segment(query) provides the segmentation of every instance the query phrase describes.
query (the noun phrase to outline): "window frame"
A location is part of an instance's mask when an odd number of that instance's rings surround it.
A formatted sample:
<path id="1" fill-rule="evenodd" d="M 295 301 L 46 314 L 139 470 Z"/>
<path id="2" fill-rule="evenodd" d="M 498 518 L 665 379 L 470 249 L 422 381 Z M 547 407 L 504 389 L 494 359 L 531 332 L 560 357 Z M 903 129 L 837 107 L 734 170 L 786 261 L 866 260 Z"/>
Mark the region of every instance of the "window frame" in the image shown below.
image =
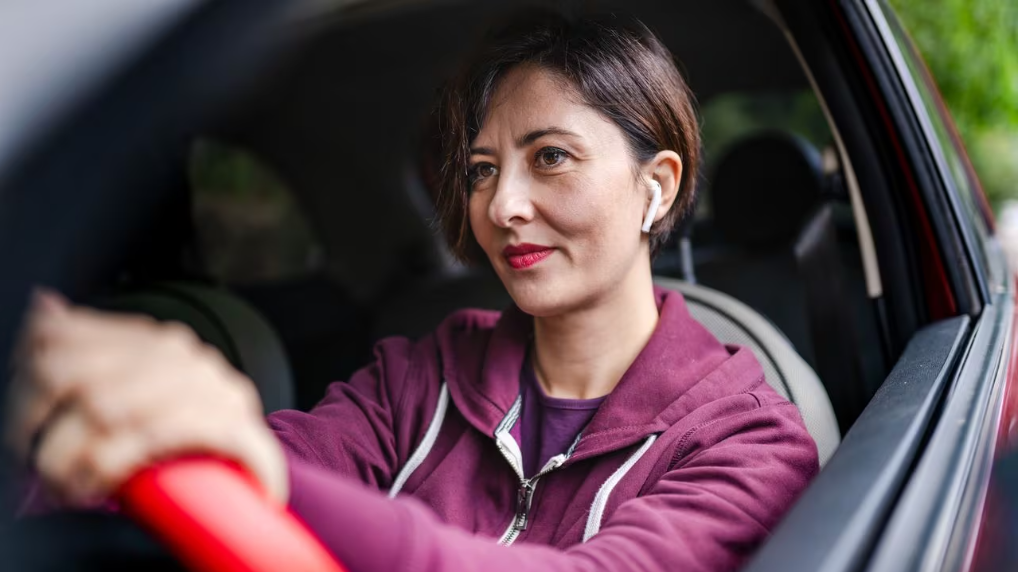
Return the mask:
<path id="1" fill-rule="evenodd" d="M 987 229 L 980 229 L 962 203 L 980 192 L 969 172 L 969 161 L 964 150 L 954 142 L 955 128 L 944 110 L 940 95 L 928 72 L 925 64 L 890 5 L 885 0 L 864 0 L 865 7 L 897 78 L 906 109 L 912 111 L 903 119 L 912 120 L 920 144 L 926 145 L 934 189 L 945 202 L 944 222 L 952 224 L 951 230 L 961 243 L 962 251 L 946 261 L 950 274 L 954 267 L 966 266 L 966 271 L 958 277 L 973 299 L 960 309 L 974 316 L 991 300 L 988 283 L 989 265 L 982 246 L 987 240 Z M 973 213 L 979 210 L 973 205 L 969 210 Z M 959 163 L 954 169 L 952 162 Z"/>

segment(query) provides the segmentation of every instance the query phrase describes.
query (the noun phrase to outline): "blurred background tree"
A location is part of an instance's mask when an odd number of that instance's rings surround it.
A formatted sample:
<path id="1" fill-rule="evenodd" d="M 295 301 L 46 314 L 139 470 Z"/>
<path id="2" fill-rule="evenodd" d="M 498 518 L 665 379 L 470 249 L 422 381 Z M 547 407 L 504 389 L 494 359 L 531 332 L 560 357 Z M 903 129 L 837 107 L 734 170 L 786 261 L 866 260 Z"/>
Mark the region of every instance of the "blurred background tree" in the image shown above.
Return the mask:
<path id="1" fill-rule="evenodd" d="M 1013 0 L 889 0 L 931 71 L 964 141 L 971 160 L 996 211 L 1007 201 L 1017 201 L 1018 68 L 1017 49 L 1017 2 Z"/>

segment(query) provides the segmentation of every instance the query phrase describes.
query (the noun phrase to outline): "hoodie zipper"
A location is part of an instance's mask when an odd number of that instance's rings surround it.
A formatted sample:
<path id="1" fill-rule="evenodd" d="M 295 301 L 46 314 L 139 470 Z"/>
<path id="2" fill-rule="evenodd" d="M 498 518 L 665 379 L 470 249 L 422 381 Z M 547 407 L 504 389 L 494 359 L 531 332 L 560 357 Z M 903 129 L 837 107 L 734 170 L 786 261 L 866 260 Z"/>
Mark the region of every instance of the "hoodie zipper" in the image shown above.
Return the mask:
<path id="1" fill-rule="evenodd" d="M 563 465 L 569 458 L 579 440 L 577 437 L 566 453 L 555 456 L 548 460 L 546 464 L 537 474 L 530 478 L 525 478 L 523 474 L 523 464 L 521 452 L 519 446 L 510 434 L 510 429 L 515 425 L 519 418 L 521 406 L 521 399 L 519 395 L 508 413 L 497 427 L 494 435 L 497 446 L 503 456 L 511 466 L 519 479 L 515 512 L 514 516 L 498 543 L 505 546 L 512 544 L 527 527 L 533 501 L 534 493 L 540 478 Z"/>
<path id="2" fill-rule="evenodd" d="M 524 478 L 521 471 L 517 470 L 518 477 L 520 481 L 517 496 L 515 514 L 503 536 L 499 539 L 499 544 L 504 546 L 512 544 L 527 527 L 535 490 L 541 477 L 558 468 L 568 459 L 568 454 L 561 454 L 550 459 L 540 472 L 528 479 Z M 518 466 L 508 450 L 497 440 L 500 451 L 516 470 Z"/>
<path id="3" fill-rule="evenodd" d="M 519 480 L 515 512 L 513 517 L 503 535 L 499 539 L 498 544 L 506 546 L 513 544 L 527 527 L 536 488 L 541 477 L 561 467 L 570 458 L 580 441 L 582 430 L 575 438 L 567 452 L 551 458 L 539 472 L 529 479 L 524 478 L 522 455 L 519 446 L 509 432 L 519 419 L 522 401 L 519 395 L 506 415 L 494 431 L 494 435 L 498 449 L 513 469 Z M 653 434 L 646 436 L 641 446 L 629 456 L 625 462 L 605 481 L 598 491 L 591 507 L 583 538 L 586 542 L 599 531 L 602 517 L 610 495 L 615 487 L 637 463 L 656 441 L 658 434 Z"/>

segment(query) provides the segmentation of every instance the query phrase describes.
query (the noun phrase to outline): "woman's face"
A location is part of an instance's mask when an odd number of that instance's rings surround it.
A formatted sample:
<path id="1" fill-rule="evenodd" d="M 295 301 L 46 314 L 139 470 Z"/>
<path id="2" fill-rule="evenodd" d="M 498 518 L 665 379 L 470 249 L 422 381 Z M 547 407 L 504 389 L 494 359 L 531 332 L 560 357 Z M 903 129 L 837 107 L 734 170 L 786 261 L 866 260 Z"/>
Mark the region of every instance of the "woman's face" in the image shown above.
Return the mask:
<path id="1" fill-rule="evenodd" d="M 583 103 L 574 91 L 552 74 L 534 67 L 520 67 L 507 74 L 494 95 L 487 118 L 471 148 L 469 216 L 474 235 L 519 308 L 534 316 L 551 316 L 596 304 L 622 285 L 636 283 L 631 278 L 637 273 L 651 274 L 647 241 L 640 229 L 648 204 L 648 181 L 640 181 L 623 130 Z"/>

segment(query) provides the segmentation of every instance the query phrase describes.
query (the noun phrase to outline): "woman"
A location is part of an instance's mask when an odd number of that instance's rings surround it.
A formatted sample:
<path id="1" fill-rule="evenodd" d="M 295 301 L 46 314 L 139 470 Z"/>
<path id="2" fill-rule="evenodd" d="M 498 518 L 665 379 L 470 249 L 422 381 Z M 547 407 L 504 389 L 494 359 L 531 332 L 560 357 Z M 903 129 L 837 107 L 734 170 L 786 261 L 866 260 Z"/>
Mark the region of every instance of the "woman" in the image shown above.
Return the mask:
<path id="1" fill-rule="evenodd" d="M 665 47 L 641 24 L 545 17 L 517 24 L 490 38 L 488 46 L 449 91 L 443 105 L 443 190 L 438 206 L 451 247 L 463 258 L 486 256 L 516 304 L 505 312 L 458 311 L 422 340 L 388 339 L 377 344 L 375 362 L 331 389 L 312 412 L 283 411 L 262 419 L 257 396 L 248 380 L 183 328 L 71 306 L 53 293 L 38 294 L 26 335 L 25 367 L 11 437 L 24 456 L 36 437 L 35 467 L 50 487 L 74 504 L 105 497 L 141 466 L 160 458 L 199 450 L 233 458 L 251 470 L 276 500 L 288 503 L 351 570 L 674 570 L 730 570 L 746 559 L 818 469 L 816 449 L 794 406 L 772 392 L 750 350 L 724 346 L 689 316 L 681 295 L 653 288 L 650 260 L 692 198 L 700 143 L 691 96 Z"/>

